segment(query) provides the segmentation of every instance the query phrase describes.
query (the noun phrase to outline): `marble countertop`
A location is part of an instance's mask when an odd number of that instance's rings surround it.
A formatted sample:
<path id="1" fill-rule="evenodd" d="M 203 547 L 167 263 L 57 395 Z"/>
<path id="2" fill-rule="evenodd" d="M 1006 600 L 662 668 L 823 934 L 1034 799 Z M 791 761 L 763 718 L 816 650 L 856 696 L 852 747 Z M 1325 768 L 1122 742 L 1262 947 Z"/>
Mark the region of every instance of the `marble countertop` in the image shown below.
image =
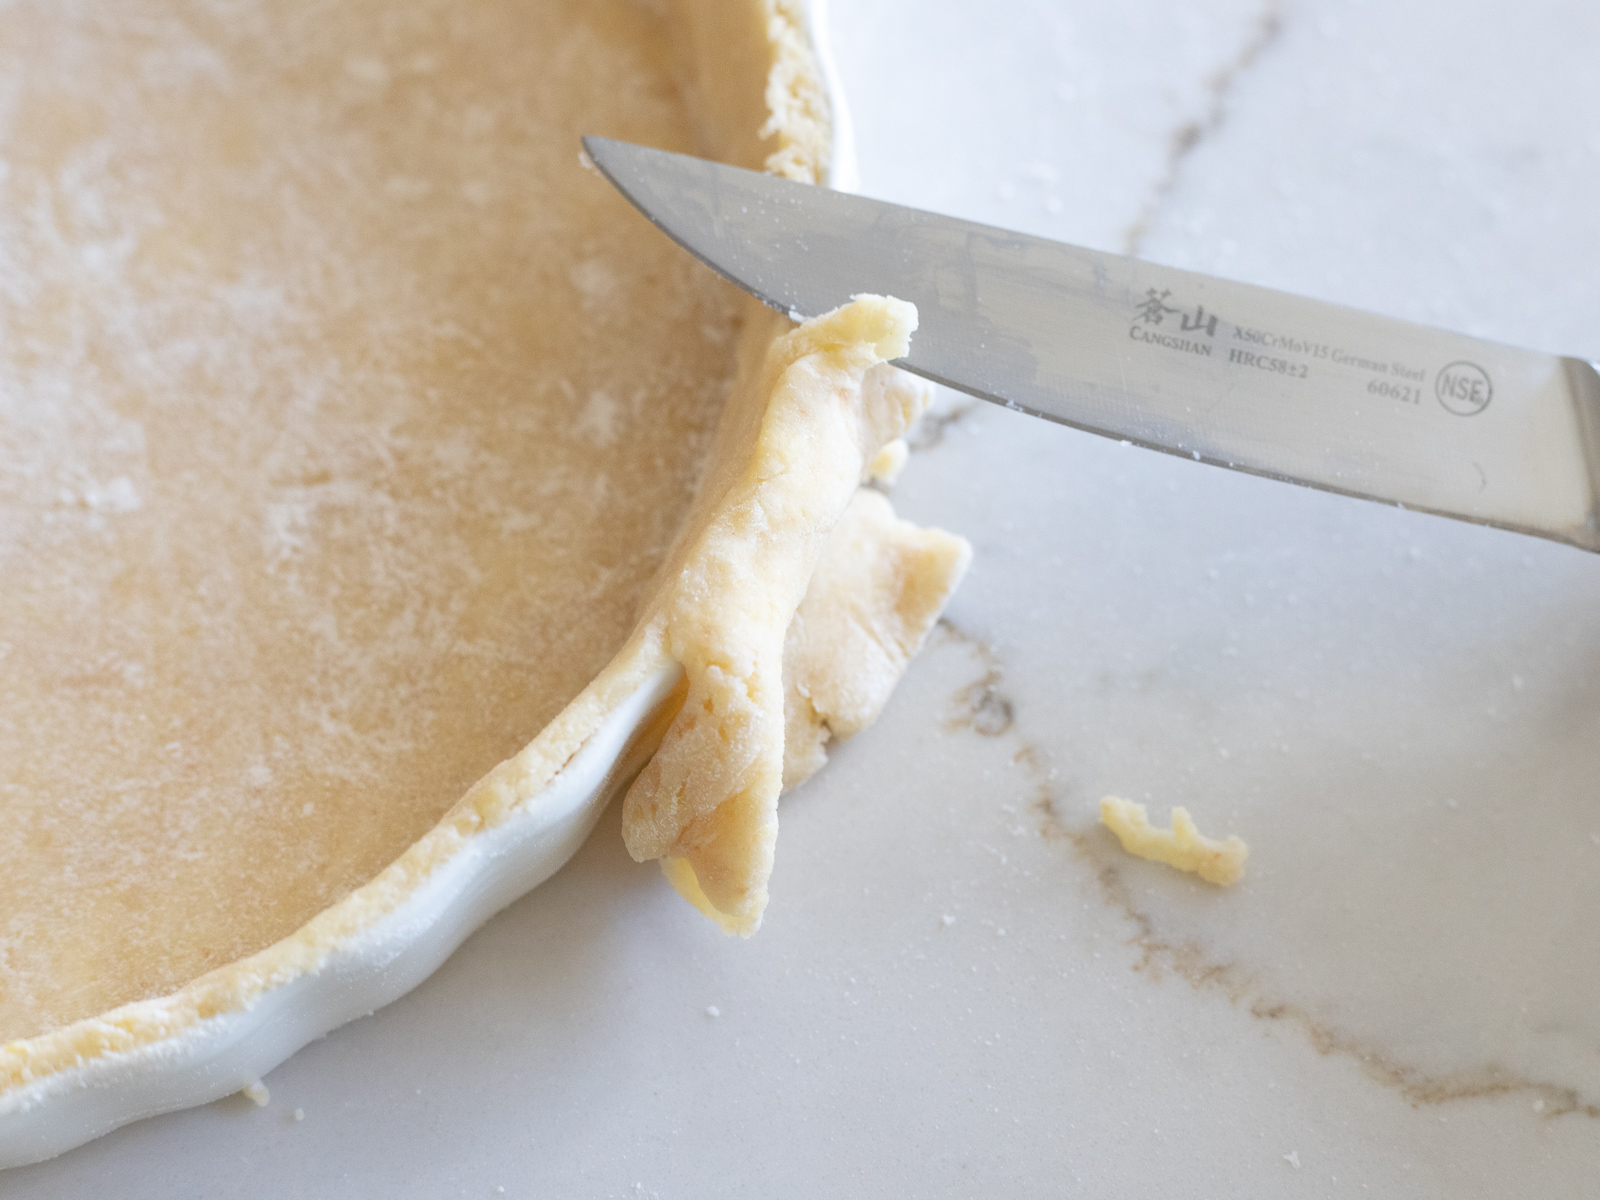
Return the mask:
<path id="1" fill-rule="evenodd" d="M 726 940 L 622 850 L 614 809 L 570 867 L 490 923 L 414 994 L 306 1049 L 270 1075 L 267 1108 L 237 1098 L 128 1127 L 52 1162 L 0 1175 L 0 1197 L 700 1197 L 741 1196 L 1588 1197 L 1600 1183 L 1600 556 L 1167 459 L 948 395 L 895 493 L 902 512 L 970 536 L 975 565 L 942 626 L 881 720 L 785 804 L 771 910 L 754 941 Z M 835 1 L 833 45 L 855 113 L 866 193 L 1549 350 L 1600 357 L 1600 70 L 1600 7 L 1568 0 L 1347 0 Z M 1095 820 L 1103 793 L 1190 809 L 1206 832 L 1242 834 L 1253 847 L 1247 879 L 1226 892 L 1124 855 Z"/>

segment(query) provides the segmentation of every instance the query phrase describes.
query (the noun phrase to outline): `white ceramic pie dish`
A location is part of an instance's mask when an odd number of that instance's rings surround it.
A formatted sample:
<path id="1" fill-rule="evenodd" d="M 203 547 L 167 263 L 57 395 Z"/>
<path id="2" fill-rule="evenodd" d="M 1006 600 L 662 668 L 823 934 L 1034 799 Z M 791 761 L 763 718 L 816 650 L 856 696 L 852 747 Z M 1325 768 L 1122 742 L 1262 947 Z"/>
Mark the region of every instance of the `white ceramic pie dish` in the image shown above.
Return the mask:
<path id="1" fill-rule="evenodd" d="M 657 717 L 682 676 L 675 664 L 652 673 L 617 705 L 543 788 L 522 800 L 502 821 L 476 830 L 391 909 L 326 950 L 314 967 L 252 993 L 244 1004 L 182 1025 L 169 1036 L 136 1038 L 135 1046 L 79 1056 L 76 1062 L 0 1091 L 0 1169 L 43 1161 L 137 1119 L 211 1102 L 249 1086 L 310 1042 L 399 998 L 424 980 L 487 919 L 556 873 L 581 846 L 609 802 L 648 760 L 665 729 Z M 825 0 L 800 5 L 831 105 L 831 186 L 855 187 L 857 176 L 848 112 L 826 47 Z M 140 1010 L 160 1000 L 129 1004 L 89 1023 L 104 1026 L 103 1046 L 128 1040 L 125 1029 L 159 1022 Z"/>

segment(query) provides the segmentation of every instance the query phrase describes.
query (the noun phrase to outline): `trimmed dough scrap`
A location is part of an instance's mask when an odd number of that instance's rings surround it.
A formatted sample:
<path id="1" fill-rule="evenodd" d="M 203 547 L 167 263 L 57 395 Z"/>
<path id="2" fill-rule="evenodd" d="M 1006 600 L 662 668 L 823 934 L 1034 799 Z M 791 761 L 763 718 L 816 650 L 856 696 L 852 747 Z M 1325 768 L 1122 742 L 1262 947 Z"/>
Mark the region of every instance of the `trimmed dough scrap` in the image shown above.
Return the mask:
<path id="1" fill-rule="evenodd" d="M 1202 836 L 1187 810 L 1181 806 L 1172 808 L 1173 829 L 1162 829 L 1151 825 L 1145 805 L 1108 795 L 1101 802 L 1101 820 L 1119 839 L 1125 851 L 1137 856 L 1169 865 L 1179 870 L 1197 874 L 1206 881 L 1223 886 L 1231 885 L 1242 877 L 1248 855 L 1248 845 L 1235 834 L 1222 841 Z"/>
<path id="2" fill-rule="evenodd" d="M 964 539 L 939 529 L 922 528 L 896 517 L 888 500 L 876 490 L 859 489 L 834 531 L 786 636 L 784 655 L 785 719 L 783 788 L 797 786 L 825 763 L 827 742 L 852 737 L 876 719 L 911 658 L 915 655 L 971 561 L 971 547 Z"/>
<path id="3" fill-rule="evenodd" d="M 827 734 L 846 738 L 872 720 L 967 566 L 970 552 L 960 538 L 895 522 L 886 499 L 859 491 L 873 461 L 918 418 L 931 397 L 928 388 L 884 364 L 905 354 L 917 322 L 914 306 L 891 298 L 865 296 L 776 338 L 758 363 L 747 363 L 724 414 L 714 466 L 665 574 L 671 581 L 648 620 L 662 623 L 670 652 L 687 670 L 687 695 L 660 748 L 630 789 L 623 809 L 628 850 L 639 860 L 660 858 L 673 885 L 728 932 L 747 934 L 758 928 L 767 897 L 780 791 L 817 769 Z"/>

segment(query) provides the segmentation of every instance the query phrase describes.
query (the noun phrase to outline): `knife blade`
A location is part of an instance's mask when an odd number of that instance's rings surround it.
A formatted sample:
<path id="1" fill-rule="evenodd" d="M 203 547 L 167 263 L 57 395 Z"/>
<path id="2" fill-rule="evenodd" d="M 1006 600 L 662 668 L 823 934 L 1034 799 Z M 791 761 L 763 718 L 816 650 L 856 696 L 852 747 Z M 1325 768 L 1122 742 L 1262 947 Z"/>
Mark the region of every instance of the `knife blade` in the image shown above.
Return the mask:
<path id="1" fill-rule="evenodd" d="M 1600 373 L 1587 361 L 1526 350 L 1263 288 L 1079 247 L 624 142 L 586 136 L 583 147 L 596 167 L 655 224 L 702 261 L 768 305 L 801 319 L 819 315 L 864 292 L 892 295 L 916 304 L 920 324 L 901 367 L 963 392 L 1069 426 L 1231 469 L 1533 535 L 1600 552 Z"/>

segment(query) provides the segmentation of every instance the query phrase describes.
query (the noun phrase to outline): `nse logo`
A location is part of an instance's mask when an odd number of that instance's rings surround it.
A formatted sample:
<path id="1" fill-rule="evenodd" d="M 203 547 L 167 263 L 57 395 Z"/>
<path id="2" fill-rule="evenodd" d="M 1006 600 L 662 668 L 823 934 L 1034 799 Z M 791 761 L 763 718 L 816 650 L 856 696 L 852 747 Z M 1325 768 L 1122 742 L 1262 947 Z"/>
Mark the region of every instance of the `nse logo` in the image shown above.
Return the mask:
<path id="1" fill-rule="evenodd" d="M 1435 393 L 1442 406 L 1450 412 L 1463 416 L 1477 415 L 1487 407 L 1493 395 L 1492 380 L 1483 368 L 1471 362 L 1459 361 L 1449 364 L 1440 371 L 1435 383 Z"/>

